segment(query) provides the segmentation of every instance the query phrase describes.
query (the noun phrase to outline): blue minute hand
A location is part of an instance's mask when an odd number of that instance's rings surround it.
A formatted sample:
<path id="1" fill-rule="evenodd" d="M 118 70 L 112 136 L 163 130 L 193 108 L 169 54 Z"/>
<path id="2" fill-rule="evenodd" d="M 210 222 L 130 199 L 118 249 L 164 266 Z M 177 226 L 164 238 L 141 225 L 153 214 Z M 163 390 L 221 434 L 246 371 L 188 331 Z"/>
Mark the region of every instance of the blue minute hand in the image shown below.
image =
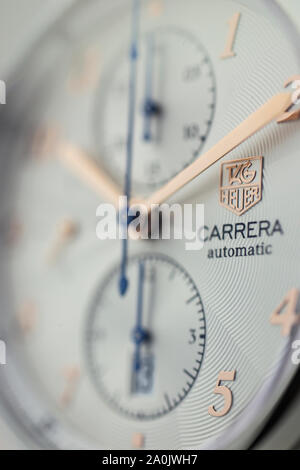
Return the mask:
<path id="1" fill-rule="evenodd" d="M 128 228 L 128 205 L 131 195 L 131 180 L 132 166 L 133 148 L 134 136 L 135 118 L 136 96 L 137 66 L 138 53 L 139 27 L 140 0 L 133 0 L 133 6 L 132 29 L 132 34 L 130 52 L 130 70 L 129 93 L 128 131 L 127 138 L 127 147 L 126 170 L 124 193 L 127 199 L 126 207 L 122 211 L 122 223 L 126 225 L 126 231 Z M 123 241 L 122 239 L 122 250 L 121 271 L 119 287 L 120 293 L 121 295 L 125 295 L 128 287 L 128 281 L 126 272 L 127 268 L 128 248 L 127 235 Z"/>

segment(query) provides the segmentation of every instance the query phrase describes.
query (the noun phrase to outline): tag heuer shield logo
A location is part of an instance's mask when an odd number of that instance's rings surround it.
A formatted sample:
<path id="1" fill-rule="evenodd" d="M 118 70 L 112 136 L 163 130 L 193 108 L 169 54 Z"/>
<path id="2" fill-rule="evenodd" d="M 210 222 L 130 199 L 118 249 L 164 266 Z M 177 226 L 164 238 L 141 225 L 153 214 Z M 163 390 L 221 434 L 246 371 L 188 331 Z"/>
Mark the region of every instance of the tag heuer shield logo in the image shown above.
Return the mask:
<path id="1" fill-rule="evenodd" d="M 256 156 L 237 160 L 227 161 L 221 164 L 220 183 L 220 204 L 238 215 L 241 215 L 260 201 L 262 197 L 262 183 L 263 161 L 263 157 L 259 156 Z"/>

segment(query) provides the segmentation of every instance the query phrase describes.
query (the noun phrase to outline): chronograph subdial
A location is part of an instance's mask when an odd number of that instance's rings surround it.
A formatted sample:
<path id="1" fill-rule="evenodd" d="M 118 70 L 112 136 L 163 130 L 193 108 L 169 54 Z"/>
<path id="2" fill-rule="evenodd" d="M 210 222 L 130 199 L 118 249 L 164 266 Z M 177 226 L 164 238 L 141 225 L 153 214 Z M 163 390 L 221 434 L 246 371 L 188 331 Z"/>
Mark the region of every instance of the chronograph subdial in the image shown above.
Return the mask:
<path id="1" fill-rule="evenodd" d="M 119 267 L 112 270 L 101 283 L 93 300 L 87 320 L 85 339 L 86 355 L 91 378 L 101 397 L 113 407 L 116 411 L 138 420 L 147 420 L 160 417 L 170 412 L 180 404 L 188 394 L 198 376 L 204 356 L 206 330 L 204 309 L 198 289 L 185 269 L 167 256 L 155 254 L 146 254 L 131 258 L 127 272 L 132 286 L 124 298 L 116 295 Z M 170 358 L 176 357 L 176 361 L 170 363 Z"/>
<path id="2" fill-rule="evenodd" d="M 137 86 L 134 150 L 137 157 L 133 166 L 133 184 L 136 189 L 146 191 L 163 184 L 179 172 L 199 155 L 206 141 L 212 125 L 216 103 L 216 87 L 213 67 L 209 57 L 199 40 L 189 32 L 173 27 L 157 29 L 143 34 L 138 57 Z M 103 80 L 107 86 L 102 86 L 97 95 L 94 116 L 94 133 L 99 153 L 105 157 L 107 168 L 119 180 L 125 172 L 125 158 L 127 141 L 126 132 L 126 120 L 128 112 L 128 87 L 129 77 L 127 53 L 125 52 L 116 57 Z"/>

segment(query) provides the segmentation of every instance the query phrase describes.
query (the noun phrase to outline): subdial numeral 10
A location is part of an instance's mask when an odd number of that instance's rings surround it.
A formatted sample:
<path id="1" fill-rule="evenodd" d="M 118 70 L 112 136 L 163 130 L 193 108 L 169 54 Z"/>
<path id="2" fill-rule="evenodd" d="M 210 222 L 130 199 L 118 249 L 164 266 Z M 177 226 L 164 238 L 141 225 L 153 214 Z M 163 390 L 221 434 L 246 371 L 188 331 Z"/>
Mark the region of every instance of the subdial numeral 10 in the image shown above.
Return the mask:
<path id="1" fill-rule="evenodd" d="M 233 402 L 233 395 L 231 389 L 227 386 L 221 384 L 222 381 L 235 381 L 236 373 L 236 369 L 231 371 L 222 371 L 219 373 L 215 389 L 214 390 L 214 394 L 218 394 L 224 396 L 224 404 L 223 408 L 218 412 L 213 405 L 209 406 L 208 411 L 209 414 L 214 417 L 222 417 L 226 415 L 230 410 L 232 406 Z"/>

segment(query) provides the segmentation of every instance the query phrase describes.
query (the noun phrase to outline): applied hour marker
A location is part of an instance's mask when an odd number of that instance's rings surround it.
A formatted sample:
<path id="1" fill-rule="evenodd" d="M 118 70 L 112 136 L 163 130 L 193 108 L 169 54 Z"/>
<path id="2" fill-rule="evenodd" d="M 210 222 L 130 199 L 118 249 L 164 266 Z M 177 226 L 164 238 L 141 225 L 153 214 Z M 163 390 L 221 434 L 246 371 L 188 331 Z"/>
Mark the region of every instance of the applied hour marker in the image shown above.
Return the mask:
<path id="1" fill-rule="evenodd" d="M 145 441 L 145 436 L 141 433 L 134 433 L 132 437 L 132 444 L 133 448 L 140 449 L 141 449 L 144 447 Z"/>
<path id="2" fill-rule="evenodd" d="M 80 376 L 80 370 L 78 366 L 69 366 L 71 367 L 66 367 L 63 371 L 63 375 L 65 379 L 65 384 L 64 389 L 60 398 L 60 402 L 63 407 L 67 407 L 71 402 L 75 394 L 78 383 Z"/>
<path id="3" fill-rule="evenodd" d="M 19 324 L 23 332 L 27 334 L 31 332 L 34 328 L 36 323 L 37 317 L 37 309 L 36 304 L 32 301 L 26 301 L 21 307 L 17 313 L 17 316 Z"/>
<path id="4" fill-rule="evenodd" d="M 282 325 L 281 334 L 285 337 L 290 335 L 293 327 L 300 324 L 300 314 L 297 310 L 300 292 L 298 289 L 294 288 L 288 292 L 283 300 L 280 304 L 271 315 L 270 321 L 272 325 Z"/>
<path id="5" fill-rule="evenodd" d="M 225 385 L 220 385 L 224 381 L 231 381 L 231 382 L 235 381 L 236 375 L 236 370 L 228 371 L 223 370 L 219 373 L 217 382 L 214 390 L 214 394 L 220 395 L 224 397 L 224 404 L 223 408 L 218 411 L 214 408 L 216 407 L 212 405 L 209 406 L 208 411 L 209 415 L 216 417 L 222 417 L 228 414 L 232 407 L 233 401 L 233 395 L 232 391 L 229 387 Z"/>
<path id="6" fill-rule="evenodd" d="M 222 55 L 221 54 L 221 59 L 225 59 L 234 57 L 236 55 L 233 49 L 234 44 L 236 37 L 237 32 L 241 16 L 242 15 L 238 12 L 233 15 L 233 16 L 229 21 L 229 25 L 230 29 L 229 32 L 225 49 Z"/>
<path id="7" fill-rule="evenodd" d="M 68 242 L 75 238 L 78 233 L 79 229 L 77 224 L 73 221 L 69 219 L 65 219 L 58 225 L 57 230 L 54 241 L 48 253 L 47 258 L 48 262 L 51 263 L 55 261 L 63 248 L 66 244 Z"/>
<path id="8" fill-rule="evenodd" d="M 68 87 L 71 92 L 77 94 L 92 90 L 96 87 L 100 77 L 100 69 L 101 63 L 100 58 L 100 54 L 99 50 L 95 47 L 89 47 L 79 58 L 74 65 L 74 69 L 72 74 L 68 80 Z"/>
<path id="9" fill-rule="evenodd" d="M 148 9 L 150 16 L 157 17 L 161 16 L 163 12 L 163 4 L 162 0 L 150 0 L 148 7 Z"/>

